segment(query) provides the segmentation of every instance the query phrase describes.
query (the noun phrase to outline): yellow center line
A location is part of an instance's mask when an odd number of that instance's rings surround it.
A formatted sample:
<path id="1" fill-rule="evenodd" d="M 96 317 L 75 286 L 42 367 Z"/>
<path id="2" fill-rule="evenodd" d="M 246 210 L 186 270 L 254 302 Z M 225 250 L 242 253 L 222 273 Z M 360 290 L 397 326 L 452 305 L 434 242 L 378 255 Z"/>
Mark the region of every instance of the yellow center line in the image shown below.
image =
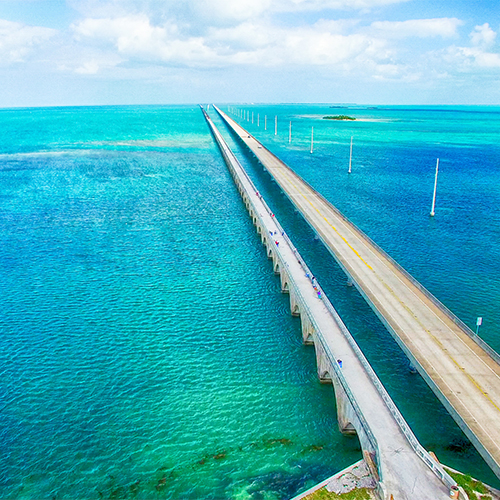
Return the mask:
<path id="1" fill-rule="evenodd" d="M 369 269 L 373 271 L 372 267 L 366 262 L 356 249 L 351 246 L 351 245 L 347 240 L 337 229 L 321 212 L 308 198 L 307 196 L 302 193 L 294 183 L 290 179 L 288 175 L 288 181 L 306 201 L 310 204 L 325 221 L 338 235 L 348 246 L 357 256 Z"/>
<path id="2" fill-rule="evenodd" d="M 350 244 L 347 240 L 337 229 L 321 212 L 312 202 L 310 199 L 299 190 L 295 183 L 290 180 L 289 168 L 282 168 L 282 171 L 288 173 L 283 177 L 287 177 L 288 181 L 296 190 L 316 211 L 358 257 L 375 275 L 380 282 L 384 285 L 391 294 L 401 305 L 415 320 L 420 326 L 433 340 L 447 356 L 486 398 L 500 413 L 500 408 L 482 388 L 479 384 L 444 347 L 442 343 L 430 330 L 426 328 L 412 310 L 401 300 L 387 283 L 374 270 Z M 260 156 L 258 151 L 254 151 L 254 152 L 258 158 Z M 247 137 L 249 135 L 240 127 L 239 127 Z M 241 138 L 246 142 L 244 136 L 240 134 Z"/>
<path id="3" fill-rule="evenodd" d="M 447 350 L 442 343 L 430 330 L 425 327 L 419 319 L 407 305 L 403 302 L 402 302 L 389 285 L 388 285 L 380 278 L 384 285 L 399 302 L 412 316 L 415 320 L 420 326 L 434 341 L 441 349 L 446 355 L 465 375 L 473 384 L 491 403 L 500 413 L 500 408 L 491 398 L 488 394 L 480 385 L 460 364 Z"/>
<path id="4" fill-rule="evenodd" d="M 282 170 L 288 174 L 286 174 L 287 180 L 295 189 L 316 211 L 358 257 L 375 275 L 380 282 L 384 285 L 391 294 L 400 304 L 415 320 L 419 325 L 433 340 L 447 356 L 486 398 L 500 413 L 500 408 L 483 389 L 480 385 L 460 364 L 445 348 L 441 341 L 428 329 L 423 324 L 407 304 L 402 301 L 396 294 L 392 288 L 383 280 L 363 258 L 358 252 L 326 217 L 322 213 L 313 203 L 297 186 L 291 179 L 287 169 Z"/>

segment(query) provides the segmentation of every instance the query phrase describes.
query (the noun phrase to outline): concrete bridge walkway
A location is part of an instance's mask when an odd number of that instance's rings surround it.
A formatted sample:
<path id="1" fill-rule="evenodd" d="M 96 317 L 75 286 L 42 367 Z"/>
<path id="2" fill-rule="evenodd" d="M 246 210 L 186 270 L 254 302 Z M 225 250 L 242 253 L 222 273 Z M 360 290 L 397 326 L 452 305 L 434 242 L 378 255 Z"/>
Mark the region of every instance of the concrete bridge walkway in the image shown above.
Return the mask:
<path id="1" fill-rule="evenodd" d="M 443 305 L 334 207 L 294 172 L 228 116 L 218 110 L 222 117 L 260 161 L 311 226 L 393 336 L 432 389 L 499 478 L 500 472 L 500 356 L 478 337 Z"/>
<path id="2" fill-rule="evenodd" d="M 357 432 L 367 463 L 372 466 L 374 475 L 379 481 L 379 497 L 385 499 L 404 500 L 408 499 L 437 500 L 449 498 L 450 486 L 456 484 L 420 445 L 373 371 L 357 345 L 319 285 L 313 278 L 308 268 L 267 205 L 231 151 L 208 115 L 204 112 L 208 123 L 225 159 L 269 256 L 273 261 L 274 271 L 280 274 L 282 291 L 290 293 L 291 312 L 301 317 L 304 341 L 314 343 L 320 380 L 332 382 L 335 390 L 340 428 L 345 433 Z"/>

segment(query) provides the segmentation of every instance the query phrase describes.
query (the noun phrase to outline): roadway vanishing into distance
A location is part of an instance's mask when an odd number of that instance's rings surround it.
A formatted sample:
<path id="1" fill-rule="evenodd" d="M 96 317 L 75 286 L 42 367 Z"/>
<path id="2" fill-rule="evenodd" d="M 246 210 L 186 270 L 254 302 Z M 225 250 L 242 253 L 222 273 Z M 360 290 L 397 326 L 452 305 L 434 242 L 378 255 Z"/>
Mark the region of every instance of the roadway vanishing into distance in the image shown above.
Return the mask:
<path id="1" fill-rule="evenodd" d="M 204 115 L 255 225 L 269 257 L 273 259 L 273 270 L 280 275 L 282 290 L 290 294 L 291 313 L 300 315 L 304 341 L 312 339 L 316 352 L 318 375 L 322 381 L 330 381 L 334 385 L 340 429 L 350 434 L 355 430 L 359 438 L 365 461 L 373 465 L 372 472 L 380 499 L 408 500 L 413 498 L 439 500 L 449 498 L 450 487 L 457 484 L 434 459 L 422 448 L 340 318 L 283 229 L 224 140 L 211 118 L 202 107 Z"/>
<path id="2" fill-rule="evenodd" d="M 219 114 L 262 164 L 319 237 L 435 393 L 495 473 L 500 479 L 500 357 L 442 304 L 314 189 L 237 123 L 216 107 Z"/>

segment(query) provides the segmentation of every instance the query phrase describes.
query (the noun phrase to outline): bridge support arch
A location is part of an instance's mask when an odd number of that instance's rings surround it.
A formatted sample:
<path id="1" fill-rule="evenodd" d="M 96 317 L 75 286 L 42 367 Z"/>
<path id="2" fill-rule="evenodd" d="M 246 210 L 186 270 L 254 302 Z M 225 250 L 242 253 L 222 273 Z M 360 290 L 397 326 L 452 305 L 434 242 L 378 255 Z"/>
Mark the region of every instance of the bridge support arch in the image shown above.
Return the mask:
<path id="1" fill-rule="evenodd" d="M 292 316 L 297 316 L 295 317 L 301 316 L 301 311 L 300 307 L 299 302 L 297 299 L 297 296 L 293 287 L 290 287 L 289 296 L 290 294 L 290 304 L 291 312 Z"/>
<path id="2" fill-rule="evenodd" d="M 281 272 L 280 274 L 281 292 L 284 293 L 290 293 L 290 280 L 288 274 L 285 272 Z"/>
<path id="3" fill-rule="evenodd" d="M 315 331 L 313 326 L 308 316 L 309 315 L 301 315 L 301 321 L 302 337 L 304 345 L 314 345 L 315 343 L 314 334 L 315 336 Z"/>
<path id="4" fill-rule="evenodd" d="M 315 348 L 316 359 L 317 365 L 317 372 L 320 383 L 332 383 L 332 374 L 334 370 L 330 361 L 327 356 L 321 343 L 319 342 L 314 344 Z"/>

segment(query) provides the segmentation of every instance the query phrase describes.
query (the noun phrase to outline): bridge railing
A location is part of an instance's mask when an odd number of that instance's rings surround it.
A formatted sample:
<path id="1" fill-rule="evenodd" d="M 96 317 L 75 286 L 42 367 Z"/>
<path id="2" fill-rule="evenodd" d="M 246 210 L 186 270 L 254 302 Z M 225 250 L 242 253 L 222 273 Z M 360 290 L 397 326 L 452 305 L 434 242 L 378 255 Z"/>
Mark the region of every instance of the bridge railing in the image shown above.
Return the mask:
<path id="1" fill-rule="evenodd" d="M 337 358 L 331 350 L 329 345 L 326 341 L 321 329 L 317 322 L 313 313 L 307 304 L 298 287 L 291 273 L 287 275 L 293 285 L 296 298 L 300 305 L 301 313 L 306 313 L 311 323 L 324 351 L 328 358 L 337 378 L 346 394 L 347 397 L 355 412 L 361 426 L 373 451 L 375 452 L 375 460 L 380 480 L 383 481 L 383 477 L 380 460 L 380 452 L 377 440 L 373 434 L 369 425 L 365 418 L 363 413 L 343 374 L 339 364 Z M 281 263 L 286 263 L 281 255 L 279 255 Z"/>
<path id="2" fill-rule="evenodd" d="M 330 301 L 319 283 L 314 279 L 319 295 L 361 363 L 367 374 L 381 396 L 394 419 L 397 423 L 408 442 L 417 454 L 435 474 L 449 487 L 456 484 L 456 483 L 441 465 L 432 458 L 425 448 L 421 445 L 373 369 Z M 313 283 L 313 275 L 307 265 L 302 259 L 298 251 L 292 242 L 288 237 L 277 220 L 274 221 L 286 239 L 289 246 L 292 250 L 305 273 Z M 319 327 L 315 325 L 314 317 L 307 306 L 304 301 L 304 306 L 307 310 L 310 319 L 317 332 L 320 332 Z M 333 366 L 339 371 L 336 361 L 336 357 L 327 349 Z M 326 343 L 322 335 L 321 336 L 322 344 L 324 348 Z"/>
<path id="3" fill-rule="evenodd" d="M 323 336 L 320 328 L 315 319 L 314 315 L 310 309 L 300 291 L 300 289 L 289 271 L 287 275 L 293 285 L 293 289 L 302 312 L 307 314 L 315 330 L 325 352 L 328 357 L 337 377 L 345 392 L 348 399 L 353 407 L 369 443 L 375 453 L 375 459 L 380 479 L 382 480 L 382 474 L 379 461 L 380 454 L 377 441 L 370 428 L 337 362 L 335 357 Z M 263 207 L 272 218 L 275 225 L 287 241 L 301 265 L 304 265 L 303 261 L 295 248 L 265 201 L 259 194 L 254 184 L 235 156 L 225 143 L 219 133 L 214 134 L 233 176 L 238 178 L 242 176 L 253 192 L 248 194 L 257 196 Z M 279 260 L 283 269 L 288 267 L 286 261 L 277 245 L 275 250 Z M 256 205 L 252 196 L 249 196 L 249 201 L 259 219 L 259 209 Z M 215 132 L 210 118 L 203 109 L 213 132 Z M 240 167 L 237 172 L 233 165 L 237 165 Z M 265 226 L 264 220 L 259 221 Z"/>
<path id="4" fill-rule="evenodd" d="M 359 359 L 368 375 L 384 401 L 391 414 L 409 443 L 416 453 L 437 476 L 449 487 L 456 484 L 456 482 L 437 461 L 436 462 L 422 445 L 421 445 L 385 388 L 381 382 L 359 347 L 339 316 L 326 295 L 322 293 L 323 302 L 334 318 Z"/>
<path id="5" fill-rule="evenodd" d="M 300 178 L 310 189 L 314 191 L 316 195 L 329 205 L 332 210 L 348 225 L 356 231 L 359 236 L 372 246 L 417 288 L 437 307 L 446 315 L 476 343 L 486 351 L 496 362 L 500 364 L 500 354 L 495 351 L 491 346 L 480 337 L 466 324 L 440 301 L 416 279 L 394 259 L 355 224 L 351 221 L 326 199 L 322 194 L 318 192 L 304 179 Z M 298 178 L 297 174 L 290 169 L 291 173 Z"/>
<path id="6" fill-rule="evenodd" d="M 323 302 L 333 317 L 363 366 L 367 374 L 381 396 L 394 419 L 414 451 L 446 486 L 450 487 L 457 484 L 441 465 L 435 460 L 431 456 L 419 442 L 390 396 L 340 317 L 321 287 L 316 280 L 316 287 Z M 346 384 L 335 357 L 329 348 L 315 320 L 314 316 L 301 296 L 302 305 L 307 311 L 309 318 L 320 338 L 323 347 L 328 354 L 332 365 L 342 381 Z M 305 273 L 313 281 L 313 275 L 296 248 L 277 220 L 273 219 L 275 223 L 299 262 Z M 241 168 L 243 174 L 257 195 L 258 192 L 245 170 Z M 269 214 L 273 215 L 266 202 L 262 198 L 261 201 Z M 376 444 L 376 440 L 366 422 L 368 430 Z M 239 164 L 231 150 L 227 148 L 234 159 Z M 360 410 L 356 402 L 353 408 Z M 351 222 L 338 212 L 346 221 Z M 355 402 L 354 395 L 349 391 Z M 293 277 L 289 276 L 292 282 Z M 284 259 L 280 255 L 280 260 Z"/>
<path id="7" fill-rule="evenodd" d="M 305 180 L 297 175 L 290 167 L 288 167 L 290 172 L 297 178 L 298 178 L 312 190 L 323 201 L 328 204 L 333 211 L 348 225 L 358 233 L 365 241 L 371 245 L 417 288 L 437 307 L 444 313 L 476 343 L 488 353 L 496 362 L 500 364 L 500 354 L 493 349 L 489 344 L 480 337 L 463 321 L 457 316 L 428 290 L 406 270 L 384 250 L 356 225 Z M 279 158 L 266 148 L 269 153 L 282 163 Z"/>

